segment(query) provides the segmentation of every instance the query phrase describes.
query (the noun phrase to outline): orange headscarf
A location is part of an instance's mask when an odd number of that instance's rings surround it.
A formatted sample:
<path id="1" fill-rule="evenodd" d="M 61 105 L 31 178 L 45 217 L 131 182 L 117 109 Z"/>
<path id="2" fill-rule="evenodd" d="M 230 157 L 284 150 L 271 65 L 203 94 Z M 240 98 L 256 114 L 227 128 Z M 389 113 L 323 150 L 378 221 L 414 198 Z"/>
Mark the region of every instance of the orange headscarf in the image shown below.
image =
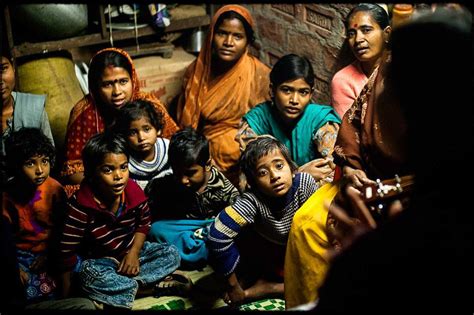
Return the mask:
<path id="1" fill-rule="evenodd" d="M 248 49 L 230 70 L 219 77 L 210 82 L 214 29 L 218 19 L 224 12 L 233 11 L 241 15 L 253 29 L 254 23 L 248 9 L 238 5 L 225 5 L 218 10 L 212 19 L 205 45 L 201 50 L 197 58 L 187 69 L 184 80 L 184 93 L 180 98 L 177 108 L 177 119 L 180 127 L 190 126 L 203 132 L 210 142 L 212 156 L 216 165 L 232 182 L 236 183 L 236 165 L 240 155 L 238 143 L 234 140 L 242 116 L 256 105 L 270 99 L 269 88 L 269 78 L 270 68 L 248 53 Z"/>

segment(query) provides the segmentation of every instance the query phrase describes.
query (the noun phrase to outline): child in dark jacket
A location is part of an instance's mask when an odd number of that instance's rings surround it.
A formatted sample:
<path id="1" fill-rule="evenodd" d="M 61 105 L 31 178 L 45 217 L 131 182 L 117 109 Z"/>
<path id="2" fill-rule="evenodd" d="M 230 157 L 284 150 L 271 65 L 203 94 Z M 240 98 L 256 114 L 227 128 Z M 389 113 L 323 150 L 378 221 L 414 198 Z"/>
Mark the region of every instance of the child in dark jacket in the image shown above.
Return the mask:
<path id="1" fill-rule="evenodd" d="M 153 180 L 146 191 L 150 199 L 150 207 L 155 221 L 152 225 L 150 233 L 151 238 L 161 242 L 166 242 L 174 244 L 178 247 L 184 266 L 188 268 L 200 268 L 207 262 L 208 252 L 205 242 L 207 238 L 208 228 L 220 210 L 231 204 L 235 200 L 239 193 L 232 183 L 212 164 L 208 140 L 192 128 L 185 128 L 172 136 L 169 148 L 169 158 L 174 175 Z"/>

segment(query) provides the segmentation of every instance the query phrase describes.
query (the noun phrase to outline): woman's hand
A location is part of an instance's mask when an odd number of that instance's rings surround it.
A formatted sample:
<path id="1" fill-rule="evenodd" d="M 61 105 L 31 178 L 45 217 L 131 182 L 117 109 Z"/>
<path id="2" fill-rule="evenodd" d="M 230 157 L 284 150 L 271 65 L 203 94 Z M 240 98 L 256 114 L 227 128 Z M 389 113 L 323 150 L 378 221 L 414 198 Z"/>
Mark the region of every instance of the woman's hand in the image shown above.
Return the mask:
<path id="1" fill-rule="evenodd" d="M 135 276 L 139 274 L 140 270 L 139 260 L 138 253 L 135 253 L 137 252 L 130 250 L 125 256 L 120 263 L 117 272 L 126 276 Z"/>
<path id="2" fill-rule="evenodd" d="M 357 188 L 358 189 L 362 188 L 364 184 L 372 184 L 376 183 L 374 181 L 369 179 L 364 171 L 347 166 L 343 166 L 343 176 L 349 183 L 351 185 Z"/>
<path id="3" fill-rule="evenodd" d="M 339 205 L 334 202 L 330 205 L 327 201 L 325 205 L 331 215 L 336 219 L 337 223 L 335 227 L 328 230 L 328 232 L 331 236 L 339 241 L 342 249 L 349 247 L 356 239 L 367 232 L 377 228 L 377 223 L 365 203 L 360 192 L 355 188 L 351 186 L 347 186 L 345 189 L 345 194 L 351 209 L 344 209 Z M 403 210 L 401 202 L 399 200 L 395 200 L 388 208 L 388 217 L 392 218 Z M 354 214 L 354 218 L 348 215 L 349 211 Z"/>
<path id="4" fill-rule="evenodd" d="M 298 168 L 299 173 L 300 172 L 304 172 L 308 173 L 313 176 L 313 178 L 317 181 L 319 181 L 331 175 L 335 167 L 333 162 L 329 159 L 326 159 L 320 158 L 311 161 Z"/>

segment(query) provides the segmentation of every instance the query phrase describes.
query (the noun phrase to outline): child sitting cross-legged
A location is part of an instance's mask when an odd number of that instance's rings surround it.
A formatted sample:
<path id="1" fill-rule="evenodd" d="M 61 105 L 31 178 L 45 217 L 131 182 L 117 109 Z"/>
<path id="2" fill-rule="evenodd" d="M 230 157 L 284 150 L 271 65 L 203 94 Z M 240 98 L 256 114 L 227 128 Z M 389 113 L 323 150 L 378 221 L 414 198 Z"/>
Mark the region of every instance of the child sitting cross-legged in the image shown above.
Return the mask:
<path id="1" fill-rule="evenodd" d="M 13 232 L 19 268 L 20 280 L 24 287 L 26 298 L 28 304 L 50 299 L 57 298 L 54 268 L 53 241 L 52 236 L 65 205 L 66 196 L 63 186 L 49 175 L 55 160 L 55 149 L 50 139 L 38 128 L 22 128 L 17 131 L 12 132 L 5 142 L 7 169 L 12 176 L 7 183 L 6 188 L 2 195 L 2 210 L 3 220 L 9 224 Z"/>
<path id="2" fill-rule="evenodd" d="M 180 259 L 176 246 L 146 241 L 146 237 L 150 228 L 150 213 L 146 197 L 142 189 L 133 181 L 129 179 L 128 158 L 125 140 L 118 134 L 105 132 L 93 136 L 86 144 L 82 153 L 85 177 L 79 189 L 69 200 L 67 206 L 67 214 L 61 240 L 61 252 L 65 269 L 63 275 L 63 293 L 67 296 L 70 291 L 71 281 L 71 272 L 78 261 L 78 253 L 83 260 L 78 269 L 80 287 L 90 299 L 110 307 L 130 309 L 136 296 L 156 294 L 161 295 L 162 289 L 177 280 L 182 280 L 184 286 L 188 286 L 191 281 L 175 271 L 179 267 Z M 166 290 L 171 295 L 178 295 L 178 291 Z M 178 286 L 172 287 L 176 289 L 182 289 Z"/>
<path id="3" fill-rule="evenodd" d="M 153 180 L 146 189 L 154 221 L 151 228 L 150 237 L 160 242 L 166 242 L 176 245 L 179 249 L 182 260 L 182 266 L 191 269 L 203 267 L 207 262 L 208 250 L 205 244 L 208 232 L 208 228 L 220 210 L 231 204 L 240 193 L 234 186 L 216 167 L 212 165 L 209 143 L 205 136 L 188 127 L 174 134 L 170 140 L 169 153 L 169 158 L 174 174 Z"/>
<path id="4" fill-rule="evenodd" d="M 284 292 L 283 271 L 284 256 L 289 232 L 294 214 L 317 189 L 316 180 L 308 173 L 296 173 L 297 166 L 291 159 L 287 148 L 279 140 L 267 135 L 258 137 L 249 143 L 239 159 L 240 167 L 247 180 L 247 191 L 230 206 L 221 211 L 211 226 L 208 241 L 211 265 L 219 275 L 223 277 L 225 287 L 224 300 L 227 304 L 237 305 L 247 301 L 265 297 L 282 297 Z"/>
<path id="5" fill-rule="evenodd" d="M 144 100 L 136 100 L 125 104 L 120 108 L 115 126 L 115 130 L 123 135 L 127 142 L 130 149 L 130 155 L 129 166 L 130 178 L 136 181 L 143 190 L 152 178 L 158 178 L 173 173 L 168 162 L 168 152 L 169 140 L 161 137 L 163 126 L 163 121 L 162 114 L 157 111 L 151 102 Z"/>

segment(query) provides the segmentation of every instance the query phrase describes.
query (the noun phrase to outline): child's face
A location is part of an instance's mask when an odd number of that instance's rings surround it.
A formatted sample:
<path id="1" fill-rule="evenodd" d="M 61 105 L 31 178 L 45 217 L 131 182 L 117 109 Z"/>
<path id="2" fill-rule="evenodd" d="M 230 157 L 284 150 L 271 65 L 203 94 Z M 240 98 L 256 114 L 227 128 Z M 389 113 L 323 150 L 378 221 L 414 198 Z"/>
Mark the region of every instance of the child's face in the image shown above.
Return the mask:
<path id="1" fill-rule="evenodd" d="M 285 123 L 291 124 L 297 120 L 303 113 L 306 107 L 310 103 L 312 92 L 311 87 L 304 79 L 300 78 L 299 79 L 284 82 L 274 89 L 274 97 L 277 109 L 281 118 L 282 118 Z"/>
<path id="2" fill-rule="evenodd" d="M 201 192 L 206 185 L 209 171 L 210 165 L 202 166 L 198 164 L 194 164 L 189 167 L 181 167 L 173 166 L 173 173 L 178 182 L 196 192 Z"/>
<path id="3" fill-rule="evenodd" d="M 293 174 L 289 164 L 285 158 L 279 150 L 275 148 L 275 150 L 260 158 L 257 162 L 255 172 L 255 183 L 258 190 L 267 196 L 276 198 L 284 196 L 288 192 L 292 185 L 293 178 Z"/>
<path id="4" fill-rule="evenodd" d="M 161 132 L 157 131 L 155 127 L 152 125 L 147 117 L 142 116 L 139 120 L 133 120 L 130 124 L 129 130 L 128 134 L 127 139 L 132 150 L 136 152 L 146 160 L 152 160 L 154 157 L 154 146 L 157 138 Z"/>
<path id="5" fill-rule="evenodd" d="M 99 92 L 101 100 L 108 105 L 117 109 L 123 106 L 127 102 L 131 99 L 133 91 L 133 87 L 131 78 L 129 73 L 125 68 L 119 67 L 107 66 L 104 70 L 101 77 L 101 81 L 99 84 Z"/>
<path id="6" fill-rule="evenodd" d="M 95 186 L 98 190 L 101 196 L 108 199 L 120 198 L 120 197 L 126 186 L 129 177 L 128 162 L 127 156 L 124 154 L 107 153 L 104 157 L 103 161 L 95 168 Z"/>
<path id="7" fill-rule="evenodd" d="M 33 185 L 38 186 L 42 184 L 46 180 L 50 173 L 50 158 L 43 155 L 35 155 L 29 159 L 24 162 L 22 166 L 22 170 L 28 182 L 31 182 Z"/>

